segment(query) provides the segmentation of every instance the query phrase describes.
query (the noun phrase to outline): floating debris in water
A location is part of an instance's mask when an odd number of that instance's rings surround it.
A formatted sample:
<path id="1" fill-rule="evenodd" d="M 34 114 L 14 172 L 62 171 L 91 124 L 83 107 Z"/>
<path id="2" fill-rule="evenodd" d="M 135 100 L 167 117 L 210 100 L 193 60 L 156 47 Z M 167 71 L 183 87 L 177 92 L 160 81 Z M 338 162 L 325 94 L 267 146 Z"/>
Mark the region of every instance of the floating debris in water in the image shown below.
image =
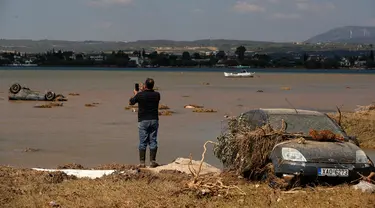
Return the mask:
<path id="1" fill-rule="evenodd" d="M 281 87 L 282 90 L 287 90 L 285 91 L 291 90 L 291 87 Z"/>
<path id="2" fill-rule="evenodd" d="M 218 110 L 211 109 L 197 108 L 193 110 L 193 112 L 198 113 L 216 113 L 217 111 Z"/>
<path id="3" fill-rule="evenodd" d="M 189 109 L 203 108 L 205 107 L 203 106 L 201 106 L 193 104 L 188 104 L 190 105 L 185 105 L 184 108 Z"/>
<path id="4" fill-rule="evenodd" d="M 166 105 L 160 104 L 159 106 L 159 110 L 166 110 L 171 109 Z"/>
<path id="5" fill-rule="evenodd" d="M 33 107 L 36 108 L 47 108 L 58 107 L 62 107 L 63 105 L 63 103 L 59 103 L 51 102 L 52 103 L 44 104 L 38 104 Z"/>
<path id="6" fill-rule="evenodd" d="M 170 116 L 175 112 L 167 110 L 162 110 L 164 111 L 159 111 L 159 115 L 162 116 Z"/>
<path id="7" fill-rule="evenodd" d="M 96 107 L 97 104 L 96 103 L 93 103 L 89 104 L 85 104 L 85 107 Z"/>
<path id="8" fill-rule="evenodd" d="M 41 150 L 39 149 L 31 148 L 27 148 L 22 151 L 24 152 L 37 152 Z"/>
<path id="9" fill-rule="evenodd" d="M 80 96 L 80 94 L 78 93 L 70 93 L 67 95 L 74 96 Z"/>

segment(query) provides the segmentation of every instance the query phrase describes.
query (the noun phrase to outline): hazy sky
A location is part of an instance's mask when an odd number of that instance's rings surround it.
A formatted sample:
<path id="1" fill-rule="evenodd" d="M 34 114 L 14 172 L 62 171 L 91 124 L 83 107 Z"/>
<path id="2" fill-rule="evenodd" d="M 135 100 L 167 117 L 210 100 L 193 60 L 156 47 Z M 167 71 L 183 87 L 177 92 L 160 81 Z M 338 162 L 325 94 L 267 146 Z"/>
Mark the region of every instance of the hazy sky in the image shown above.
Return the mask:
<path id="1" fill-rule="evenodd" d="M 128 41 L 150 39 L 193 40 L 198 39 L 217 38 L 252 40 L 285 41 L 299 41 L 307 39 L 312 36 L 336 27 L 351 25 L 375 26 L 375 0 L 245 0 L 241 1 L 231 0 L 0 0 L 0 38 L 11 38 L 77 40 L 105 40 Z"/>

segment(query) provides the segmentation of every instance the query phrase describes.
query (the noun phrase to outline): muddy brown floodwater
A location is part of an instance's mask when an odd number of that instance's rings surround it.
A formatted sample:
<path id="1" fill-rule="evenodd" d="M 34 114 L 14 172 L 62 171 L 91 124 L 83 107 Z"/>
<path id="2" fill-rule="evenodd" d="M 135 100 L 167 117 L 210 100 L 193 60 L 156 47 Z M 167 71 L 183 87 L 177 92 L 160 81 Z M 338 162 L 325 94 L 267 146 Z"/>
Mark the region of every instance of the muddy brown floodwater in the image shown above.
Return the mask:
<path id="1" fill-rule="evenodd" d="M 53 168 L 66 163 L 78 163 L 84 166 L 94 166 L 111 163 L 138 163 L 137 147 L 138 143 L 137 114 L 124 109 L 132 92 L 135 82 L 142 82 L 148 77 L 153 77 L 161 91 L 162 104 L 166 104 L 176 113 L 171 116 L 160 117 L 159 148 L 158 160 L 162 163 L 169 163 L 177 157 L 188 157 L 191 152 L 195 160 L 200 159 L 203 149 L 202 145 L 207 140 L 215 140 L 221 130 L 221 122 L 225 115 L 236 115 L 253 108 L 292 107 L 285 101 L 286 97 L 294 107 L 333 112 L 338 105 L 344 110 L 352 111 L 357 105 L 366 105 L 374 101 L 375 75 L 337 74 L 305 74 L 259 73 L 257 77 L 240 79 L 224 78 L 222 72 L 139 72 L 103 71 L 58 71 L 46 70 L 36 71 L 0 71 L 0 97 L 6 97 L 9 86 L 16 81 L 35 90 L 50 90 L 67 95 L 71 93 L 79 93 L 81 96 L 68 96 L 69 101 L 62 107 L 48 108 L 33 108 L 38 102 L 12 102 L 0 99 L 0 165 Z M 193 113 L 191 109 L 183 109 L 186 104 L 196 104 L 219 111 L 216 113 Z M 219 166 L 219 162 L 210 150 L 206 157 L 206 162 Z M 101 103 L 94 107 L 85 107 L 85 104 L 94 102 Z M 373 159 L 375 155 L 374 152 L 368 151 Z M 291 90 L 282 90 L 283 87 Z"/>

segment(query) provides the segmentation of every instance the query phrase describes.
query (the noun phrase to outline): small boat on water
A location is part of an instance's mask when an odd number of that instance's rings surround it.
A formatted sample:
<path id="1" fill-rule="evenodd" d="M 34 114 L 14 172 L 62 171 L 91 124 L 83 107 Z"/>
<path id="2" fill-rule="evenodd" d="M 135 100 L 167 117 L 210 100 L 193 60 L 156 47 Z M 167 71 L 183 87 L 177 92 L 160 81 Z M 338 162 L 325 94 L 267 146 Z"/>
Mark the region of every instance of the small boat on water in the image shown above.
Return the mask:
<path id="1" fill-rule="evenodd" d="M 234 73 L 224 72 L 224 76 L 227 77 L 254 77 L 255 72 L 247 72 L 246 70 L 242 70 L 244 71 L 238 73 Z"/>

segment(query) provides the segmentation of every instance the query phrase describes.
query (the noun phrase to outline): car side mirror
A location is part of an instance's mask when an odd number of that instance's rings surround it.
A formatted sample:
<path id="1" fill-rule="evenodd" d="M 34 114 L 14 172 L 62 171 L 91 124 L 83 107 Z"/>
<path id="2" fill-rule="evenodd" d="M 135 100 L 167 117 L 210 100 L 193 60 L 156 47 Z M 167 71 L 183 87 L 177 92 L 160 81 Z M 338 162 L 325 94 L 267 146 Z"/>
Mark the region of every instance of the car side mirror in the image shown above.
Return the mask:
<path id="1" fill-rule="evenodd" d="M 351 140 L 356 140 L 357 138 L 357 136 L 349 136 L 347 137 Z"/>
<path id="2" fill-rule="evenodd" d="M 360 144 L 357 138 L 357 136 L 348 136 L 349 142 L 351 142 L 358 146 L 359 148 L 360 146 Z"/>

